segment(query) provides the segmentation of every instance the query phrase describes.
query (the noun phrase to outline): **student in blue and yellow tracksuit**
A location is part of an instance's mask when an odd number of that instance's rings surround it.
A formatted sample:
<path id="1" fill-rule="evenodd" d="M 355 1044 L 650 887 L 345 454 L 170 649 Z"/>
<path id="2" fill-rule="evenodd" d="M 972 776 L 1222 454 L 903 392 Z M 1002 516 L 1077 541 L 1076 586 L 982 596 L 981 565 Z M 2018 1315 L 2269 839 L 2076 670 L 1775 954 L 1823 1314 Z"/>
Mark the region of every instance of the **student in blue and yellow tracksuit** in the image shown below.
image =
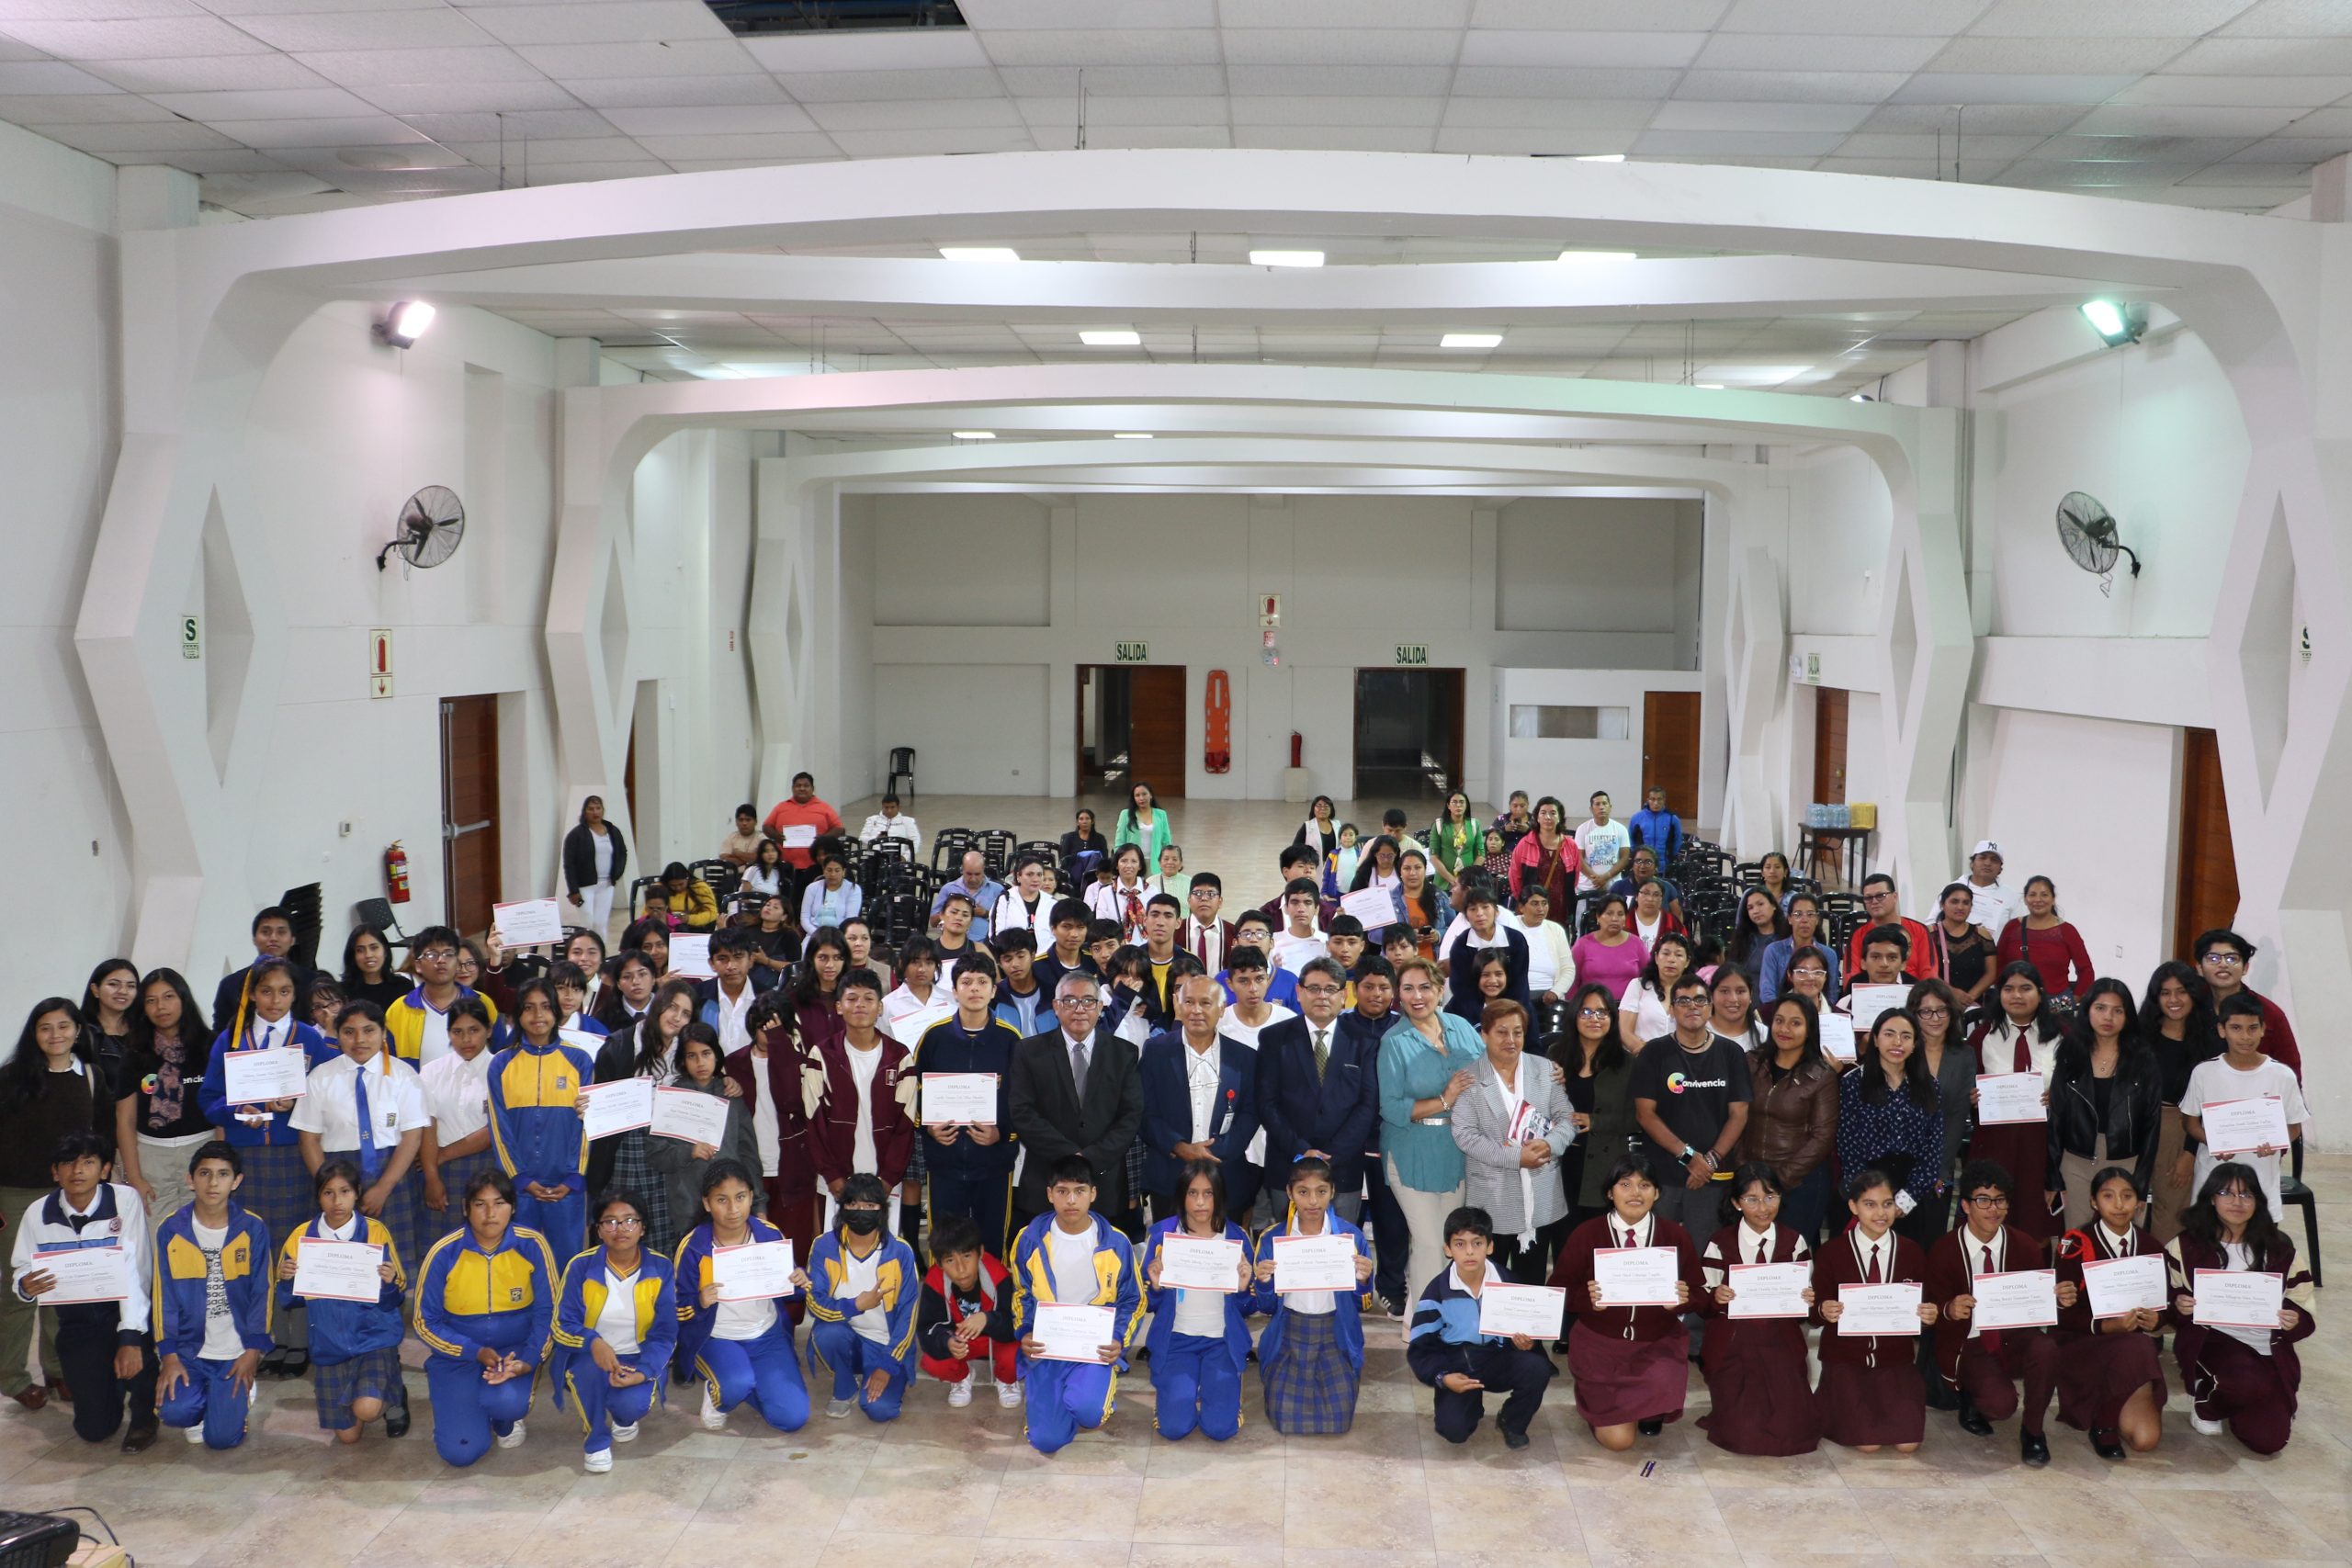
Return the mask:
<path id="1" fill-rule="evenodd" d="M 723 1430 L 728 1412 L 749 1398 L 773 1429 L 791 1433 L 806 1424 L 809 1400 L 795 1354 L 791 1325 L 777 1296 L 721 1301 L 710 1261 L 713 1247 L 785 1241 L 784 1232 L 753 1213 L 759 1190 L 755 1175 L 739 1160 L 719 1157 L 706 1168 L 701 1189 L 706 1219 L 688 1232 L 676 1248 L 674 1269 L 680 1329 L 675 1355 L 682 1363 L 694 1366 L 706 1382 L 700 1418 L 706 1429 Z M 808 1290 L 805 1270 L 795 1270 L 800 1290 Z"/>
<path id="2" fill-rule="evenodd" d="M 1071 1155 L 1055 1162 L 1046 1177 L 1052 1211 L 1030 1222 L 1013 1247 L 1016 1330 L 1023 1341 L 1027 1438 L 1040 1452 L 1054 1453 L 1072 1441 L 1079 1428 L 1098 1429 L 1114 1407 L 1117 1373 L 1140 1321 L 1141 1291 L 1132 1249 L 1126 1238 L 1091 1208 L 1098 1191 L 1095 1173 L 1084 1156 Z M 1092 1362 L 1045 1359 L 1035 1333 L 1040 1306 L 1076 1303 L 1114 1308 L 1113 1332 Z"/>
<path id="3" fill-rule="evenodd" d="M 557 1314 L 550 1379 L 559 1409 L 569 1396 L 583 1419 L 585 1468 L 594 1474 L 612 1469 L 612 1445 L 635 1440 L 639 1424 L 662 1393 L 679 1333 L 672 1262 L 644 1248 L 645 1219 L 635 1200 L 624 1192 L 607 1191 L 594 1211 L 598 1245 L 574 1257 L 565 1269 Z"/>
<path id="4" fill-rule="evenodd" d="M 487 1079 L 490 1124 L 496 1160 L 516 1186 L 516 1224 L 541 1233 L 556 1254 L 567 1258 L 601 1238 L 586 1237 L 587 1198 L 585 1175 L 588 1144 L 579 1106 L 580 1090 L 594 1082 L 594 1060 L 588 1053 L 558 1038 L 553 990 L 543 982 L 530 981 L 517 994 L 516 1032 L 512 1045 L 495 1054 Z"/>
<path id="5" fill-rule="evenodd" d="M 911 1247 L 901 1238 L 885 1233 L 890 1191 L 878 1176 L 860 1172 L 846 1179 L 839 1197 L 839 1225 L 815 1242 L 800 1279 L 813 1320 L 809 1346 L 811 1377 L 831 1373 L 831 1392 L 827 1416 L 839 1419 L 856 1407 L 876 1422 L 896 1418 L 913 1372 L 916 1309 L 921 1299 L 921 1272 Z"/>
<path id="6" fill-rule="evenodd" d="M 403 1335 L 407 1280 L 396 1243 L 384 1222 L 356 1212 L 363 1177 L 355 1162 L 334 1157 L 323 1162 L 313 1179 L 318 1214 L 283 1243 L 276 1273 L 280 1308 L 293 1305 L 300 1247 L 305 1238 L 357 1243 L 383 1248 L 378 1272 L 382 1287 L 373 1303 L 322 1297 L 306 1299 L 311 1330 L 311 1371 L 319 1426 L 345 1445 L 357 1442 L 366 1424 L 382 1416 L 388 1438 L 404 1437 L 412 1424 L 398 1350 Z"/>
<path id="7" fill-rule="evenodd" d="M 419 1272 L 417 1332 L 431 1352 L 425 1368 L 433 1409 L 435 1447 L 447 1463 L 463 1468 L 483 1457 L 493 1438 L 502 1449 L 522 1443 L 537 1367 L 548 1352 L 559 1281 L 543 1236 L 513 1224 L 514 1186 L 502 1172 L 483 1171 L 469 1182 L 463 1198 L 469 1228 L 445 1237 L 428 1252 Z"/>
<path id="8" fill-rule="evenodd" d="M 164 1220 L 157 1233 L 153 1289 L 153 1325 L 160 1367 L 157 1387 L 161 1422 L 217 1450 L 235 1448 L 244 1439 L 259 1362 L 275 1345 L 270 1333 L 269 1237 L 263 1221 L 230 1201 L 242 1179 L 242 1158 L 229 1144 L 216 1139 L 198 1147 L 188 1164 L 192 1201 Z"/>
<path id="9" fill-rule="evenodd" d="M 1175 1173 L 1181 1212 L 1156 1222 L 1146 1239 L 1142 1263 L 1151 1316 L 1147 1340 L 1157 1409 L 1157 1429 L 1165 1438 L 1181 1439 L 1197 1429 L 1221 1442 L 1240 1431 L 1242 1374 L 1251 1347 L 1247 1317 L 1252 1296 L 1249 1235 L 1227 1217 L 1224 1181 L 1218 1164 L 1209 1160 L 1187 1160 Z M 1236 1242 L 1239 1258 L 1224 1291 L 1161 1286 L 1162 1253 L 1172 1236 Z"/>
<path id="10" fill-rule="evenodd" d="M 1288 1214 L 1259 1238 L 1252 1313 L 1272 1316 L 1257 1346 L 1269 1424 L 1284 1435 L 1329 1435 L 1348 1432 L 1351 1426 L 1365 1354 L 1362 1314 L 1372 1306 L 1373 1257 L 1363 1232 L 1332 1211 L 1334 1193 L 1331 1162 L 1313 1155 L 1295 1160 L 1287 1174 Z M 1275 1241 L 1283 1236 L 1329 1235 L 1349 1237 L 1356 1253 L 1357 1291 L 1275 1291 Z"/>

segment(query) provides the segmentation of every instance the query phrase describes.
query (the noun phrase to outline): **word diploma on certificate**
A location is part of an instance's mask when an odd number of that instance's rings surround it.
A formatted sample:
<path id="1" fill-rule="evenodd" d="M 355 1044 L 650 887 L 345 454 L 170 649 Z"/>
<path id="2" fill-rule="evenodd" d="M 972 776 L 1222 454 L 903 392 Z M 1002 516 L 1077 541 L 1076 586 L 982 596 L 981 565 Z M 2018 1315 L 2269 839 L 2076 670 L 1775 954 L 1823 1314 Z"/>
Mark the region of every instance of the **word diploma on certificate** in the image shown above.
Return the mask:
<path id="1" fill-rule="evenodd" d="M 1999 1330 L 2056 1325 L 2058 1315 L 2055 1272 L 2047 1269 L 1978 1273 L 1972 1282 L 1972 1322 L 1980 1330 Z"/>
<path id="2" fill-rule="evenodd" d="M 985 1073 L 929 1073 L 922 1075 L 921 1094 L 922 1121 L 927 1125 L 989 1125 L 998 1122 L 999 1075 Z"/>
<path id="3" fill-rule="evenodd" d="M 1803 1262 L 1730 1265 L 1725 1280 L 1734 1293 L 1725 1315 L 1734 1319 L 1747 1319 L 1805 1318 L 1811 1311 L 1804 1297 L 1811 1283 L 1811 1268 Z"/>
<path id="4" fill-rule="evenodd" d="M 2114 1258 L 2085 1260 L 2083 1277 L 2094 1319 L 2115 1318 L 2141 1309 L 2162 1311 L 2167 1306 L 2168 1285 L 2166 1261 L 2161 1254 L 2151 1253 Z"/>
<path id="5" fill-rule="evenodd" d="M 633 1077 L 594 1086 L 580 1091 L 579 1101 L 584 1134 L 591 1140 L 651 1125 L 655 1100 L 655 1086 L 651 1078 Z"/>
<path id="6" fill-rule="evenodd" d="M 503 945 L 509 949 L 560 943 L 563 939 L 562 922 L 557 898 L 550 897 L 492 906 L 493 926 Z"/>
<path id="7" fill-rule="evenodd" d="M 2192 1281 L 2193 1322 L 2203 1325 L 2256 1329 L 2278 1329 L 2281 1324 L 2284 1276 L 2275 1272 L 2198 1269 Z"/>
<path id="8" fill-rule="evenodd" d="M 2030 1072 L 1979 1076 L 1976 1080 L 1978 1094 L 1978 1121 L 1986 1125 L 2047 1122 L 2043 1098 L 2044 1082 L 2041 1075 Z"/>
<path id="9" fill-rule="evenodd" d="M 298 1046 L 284 1046 L 258 1051 L 232 1051 L 222 1055 L 225 1100 L 232 1105 L 259 1104 L 305 1096 L 309 1066 L 307 1054 Z"/>
<path id="10" fill-rule="evenodd" d="M 1918 1336 L 1924 1329 L 1919 1318 L 1923 1292 L 1921 1283 L 1913 1281 L 1875 1284 L 1848 1284 L 1838 1287 L 1841 1314 L 1836 1325 L 1842 1337 Z"/>
<path id="11" fill-rule="evenodd" d="M 292 1294 L 310 1299 L 325 1299 L 373 1303 L 380 1299 L 385 1282 L 379 1272 L 385 1250 L 379 1246 L 305 1235 L 297 1247 L 297 1273 L 292 1283 Z"/>
<path id="12" fill-rule="evenodd" d="M 728 1099 L 692 1089 L 661 1087 L 655 1090 L 650 1130 L 654 1135 L 718 1149 L 725 1145 L 729 1105 Z"/>
<path id="13" fill-rule="evenodd" d="M 2266 1146 L 2278 1150 L 2288 1148 L 2290 1142 L 2282 1102 L 2276 1095 L 2211 1102 L 2199 1112 L 2206 1144 L 2216 1159 L 2240 1154 L 2248 1154 Z"/>
<path id="14" fill-rule="evenodd" d="M 52 1288 L 38 1299 L 42 1307 L 126 1301 L 131 1291 L 130 1255 L 118 1246 L 95 1246 L 33 1254 L 27 1272 L 47 1272 L 52 1277 Z"/>
<path id="15" fill-rule="evenodd" d="M 1101 1364 L 1101 1347 L 1116 1342 L 1116 1318 L 1114 1307 L 1075 1303 L 1038 1303 L 1030 1334 L 1041 1346 L 1043 1359 Z"/>

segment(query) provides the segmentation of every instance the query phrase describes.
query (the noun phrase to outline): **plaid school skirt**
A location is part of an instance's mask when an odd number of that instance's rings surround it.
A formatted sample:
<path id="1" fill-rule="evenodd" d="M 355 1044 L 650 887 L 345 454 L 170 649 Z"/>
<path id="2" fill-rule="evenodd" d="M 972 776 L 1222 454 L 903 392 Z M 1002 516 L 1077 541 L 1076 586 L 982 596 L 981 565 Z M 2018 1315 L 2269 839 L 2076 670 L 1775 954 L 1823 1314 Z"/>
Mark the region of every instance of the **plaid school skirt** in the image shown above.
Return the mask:
<path id="1" fill-rule="evenodd" d="M 239 1149 L 243 1175 L 234 1201 L 261 1219 L 269 1231 L 273 1255 L 318 1213 L 313 1181 L 296 1144 L 252 1146 Z"/>
<path id="2" fill-rule="evenodd" d="M 665 1185 L 651 1169 L 648 1156 L 648 1131 L 636 1129 L 618 1134 L 610 1184 L 637 1197 L 645 1215 L 645 1246 L 664 1257 L 673 1256 L 680 1238 L 670 1213 Z"/>
<path id="3" fill-rule="evenodd" d="M 363 1353 L 331 1366 L 313 1363 L 311 1371 L 319 1425 L 322 1430 L 340 1431 L 357 1425 L 350 1408 L 356 1399 L 370 1398 L 380 1400 L 388 1410 L 405 1403 L 398 1348 L 388 1347 Z"/>
<path id="4" fill-rule="evenodd" d="M 1287 1314 L 1277 1361 L 1261 1369 L 1267 1419 L 1276 1430 L 1285 1435 L 1336 1435 L 1351 1430 L 1358 1395 L 1358 1378 L 1336 1342 L 1335 1314 Z"/>
<path id="5" fill-rule="evenodd" d="M 425 1224 L 421 1169 L 413 1165 L 406 1176 L 390 1190 L 379 1218 L 390 1233 L 405 1274 L 413 1280 L 429 1240 L 438 1240 L 438 1230 L 428 1236 Z M 344 1159 L 359 1168 L 362 1164 L 357 1151 L 324 1151 L 328 1159 Z M 316 1213 L 316 1205 L 312 1202 L 311 1213 Z"/>

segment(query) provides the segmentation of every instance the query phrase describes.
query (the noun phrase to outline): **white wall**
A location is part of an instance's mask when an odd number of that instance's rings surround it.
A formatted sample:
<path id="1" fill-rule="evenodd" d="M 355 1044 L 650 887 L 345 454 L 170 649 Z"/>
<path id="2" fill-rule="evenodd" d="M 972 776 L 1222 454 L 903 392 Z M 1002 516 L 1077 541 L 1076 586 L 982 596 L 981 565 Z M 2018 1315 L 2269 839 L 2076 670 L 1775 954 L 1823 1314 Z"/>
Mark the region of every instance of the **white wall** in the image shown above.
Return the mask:
<path id="1" fill-rule="evenodd" d="M 1571 825 L 1586 817 L 1589 795 L 1596 790 L 1608 790 L 1617 815 L 1628 817 L 1640 808 L 1645 784 L 1643 775 L 1645 694 L 1651 691 L 1699 691 L 1702 681 L 1696 671 L 1536 669 L 1497 669 L 1492 719 L 1496 739 L 1493 774 L 1502 794 L 1523 788 L 1532 796 L 1555 795 L 1567 805 Z M 1509 733 L 1509 711 L 1513 705 L 1584 705 L 1626 708 L 1626 736 L 1621 739 L 1519 739 Z M 1684 811 L 1686 825 L 1698 826 L 1694 812 Z"/>
<path id="2" fill-rule="evenodd" d="M 917 789 L 924 793 L 1005 795 L 1041 795 L 1046 768 L 1046 667 L 1043 665 L 918 665 L 883 663 L 875 666 L 875 727 L 892 744 L 918 744 Z M 899 738 L 922 734 L 920 743 Z"/>
<path id="3" fill-rule="evenodd" d="M 1892 497 L 1876 466 L 1853 447 L 1824 447 L 1798 455 L 1790 464 L 1790 529 L 1781 557 L 1788 578 L 1789 628 L 1792 634 L 1871 635 L 1878 631 L 1879 593 L 1892 526 Z"/>

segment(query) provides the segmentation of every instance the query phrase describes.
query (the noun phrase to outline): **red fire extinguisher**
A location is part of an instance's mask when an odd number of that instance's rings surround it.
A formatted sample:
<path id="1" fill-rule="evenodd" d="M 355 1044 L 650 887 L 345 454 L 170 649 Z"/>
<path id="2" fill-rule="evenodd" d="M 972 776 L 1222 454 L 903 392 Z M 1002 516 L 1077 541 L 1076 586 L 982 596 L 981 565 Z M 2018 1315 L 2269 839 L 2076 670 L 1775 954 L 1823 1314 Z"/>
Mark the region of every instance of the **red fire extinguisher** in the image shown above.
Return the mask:
<path id="1" fill-rule="evenodd" d="M 408 858 L 401 841 L 395 840 L 388 849 L 384 856 L 388 901 L 395 904 L 409 902 L 410 897 Z"/>

